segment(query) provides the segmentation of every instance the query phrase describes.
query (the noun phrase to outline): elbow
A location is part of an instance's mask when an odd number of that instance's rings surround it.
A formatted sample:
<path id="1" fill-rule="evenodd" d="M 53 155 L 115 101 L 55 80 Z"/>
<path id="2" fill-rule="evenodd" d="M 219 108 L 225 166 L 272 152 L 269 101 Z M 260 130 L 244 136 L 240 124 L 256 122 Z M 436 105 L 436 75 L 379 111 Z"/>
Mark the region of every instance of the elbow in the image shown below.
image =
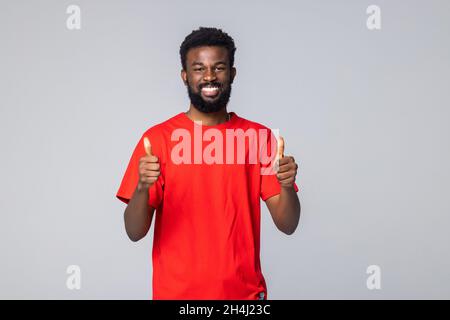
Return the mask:
<path id="1" fill-rule="evenodd" d="M 141 230 L 140 229 L 128 224 L 129 223 L 125 223 L 125 230 L 128 237 L 132 242 L 136 242 L 140 240 L 144 237 L 145 237 L 146 233 Z"/>
<path id="2" fill-rule="evenodd" d="M 281 227 L 278 229 L 287 235 L 292 235 L 297 229 L 299 224 L 300 216 L 300 210 L 298 216 L 298 217 L 295 221 L 288 224 L 286 224 Z"/>
<path id="3" fill-rule="evenodd" d="M 292 235 L 295 231 L 297 229 L 297 225 L 293 226 L 289 226 L 283 225 L 285 226 L 277 225 L 278 230 L 279 230 L 283 233 L 287 235 Z"/>
<path id="4" fill-rule="evenodd" d="M 281 231 L 287 235 L 291 235 L 296 231 L 297 227 L 293 228 L 288 228 L 284 230 Z"/>
<path id="5" fill-rule="evenodd" d="M 148 221 L 142 221 L 139 219 L 132 219 L 133 217 L 129 215 L 129 214 L 126 210 L 124 217 L 125 230 L 128 237 L 132 242 L 136 242 L 140 240 L 145 237 L 148 231 L 150 226 L 150 222 Z"/>
<path id="6" fill-rule="evenodd" d="M 127 234 L 129 238 L 132 242 L 136 242 L 142 239 L 144 237 L 141 235 L 131 234 L 127 232 Z"/>
<path id="7" fill-rule="evenodd" d="M 292 235 L 295 231 L 295 229 L 291 230 L 288 231 L 284 233 L 287 235 Z"/>

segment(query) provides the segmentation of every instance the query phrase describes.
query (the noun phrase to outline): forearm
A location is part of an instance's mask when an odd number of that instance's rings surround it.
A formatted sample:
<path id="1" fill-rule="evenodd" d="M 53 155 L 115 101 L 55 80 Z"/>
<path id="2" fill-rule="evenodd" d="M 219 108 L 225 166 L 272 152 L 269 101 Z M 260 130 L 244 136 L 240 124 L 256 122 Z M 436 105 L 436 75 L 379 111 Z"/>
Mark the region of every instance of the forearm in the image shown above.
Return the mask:
<path id="1" fill-rule="evenodd" d="M 278 224 L 279 229 L 285 233 L 290 235 L 295 231 L 298 225 L 299 221 L 301 208 L 298 196 L 294 188 L 290 186 L 291 187 L 281 187 L 281 191 L 276 213 Z"/>
<path id="2" fill-rule="evenodd" d="M 147 233 L 150 227 L 154 209 L 149 206 L 148 203 L 149 199 L 148 188 L 144 188 L 138 185 L 135 190 L 133 195 L 129 202 L 124 214 L 125 226 L 127 234 L 132 241 L 137 241 L 144 237 Z"/>

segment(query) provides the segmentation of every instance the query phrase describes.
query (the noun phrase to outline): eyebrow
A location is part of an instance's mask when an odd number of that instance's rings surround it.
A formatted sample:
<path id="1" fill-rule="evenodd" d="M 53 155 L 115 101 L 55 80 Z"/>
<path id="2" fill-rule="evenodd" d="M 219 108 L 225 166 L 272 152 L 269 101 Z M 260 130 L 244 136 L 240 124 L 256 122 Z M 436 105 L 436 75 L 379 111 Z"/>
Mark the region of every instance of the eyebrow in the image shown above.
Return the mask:
<path id="1" fill-rule="evenodd" d="M 195 61 L 191 64 L 192 66 L 197 65 L 203 65 L 203 63 L 198 61 Z M 223 64 L 227 65 L 227 62 L 223 61 L 219 61 L 217 62 L 213 65 Z"/>

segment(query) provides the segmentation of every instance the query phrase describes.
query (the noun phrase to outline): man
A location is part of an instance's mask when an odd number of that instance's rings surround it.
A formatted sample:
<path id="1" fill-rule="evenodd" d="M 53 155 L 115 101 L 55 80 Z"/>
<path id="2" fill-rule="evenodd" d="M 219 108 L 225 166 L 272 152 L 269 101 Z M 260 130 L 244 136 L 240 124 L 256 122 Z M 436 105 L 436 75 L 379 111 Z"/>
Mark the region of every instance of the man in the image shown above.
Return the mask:
<path id="1" fill-rule="evenodd" d="M 116 196 L 127 204 L 124 216 L 126 232 L 131 240 L 138 241 L 146 235 L 150 227 L 153 215 L 156 209 L 154 240 L 152 253 L 153 267 L 153 299 L 267 299 L 267 289 L 260 265 L 260 197 L 264 200 L 278 229 L 287 234 L 292 234 L 297 227 L 300 215 L 300 207 L 295 180 L 297 165 L 292 157 L 283 156 L 283 146 L 278 144 L 277 160 L 274 166 L 261 156 L 261 150 L 273 150 L 277 144 L 271 131 L 262 125 L 242 118 L 233 112 L 227 113 L 227 106 L 236 72 L 234 61 L 235 46 L 232 38 L 220 29 L 201 27 L 186 37 L 180 48 L 180 54 L 182 66 L 181 77 L 187 88 L 191 103 L 189 109 L 147 130 L 136 145 Z M 253 157 L 255 153 L 259 156 L 258 161 Z M 264 136 L 265 129 L 269 134 Z"/>

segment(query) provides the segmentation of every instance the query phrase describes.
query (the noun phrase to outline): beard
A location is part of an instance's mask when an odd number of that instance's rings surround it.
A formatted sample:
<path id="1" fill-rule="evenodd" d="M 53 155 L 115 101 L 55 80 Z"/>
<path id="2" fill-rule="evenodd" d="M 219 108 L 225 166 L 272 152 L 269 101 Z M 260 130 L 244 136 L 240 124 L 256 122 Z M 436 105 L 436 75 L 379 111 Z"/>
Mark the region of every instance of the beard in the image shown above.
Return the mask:
<path id="1" fill-rule="evenodd" d="M 192 105 L 198 110 L 204 113 L 210 113 L 219 111 L 223 108 L 225 108 L 230 98 L 231 94 L 231 81 L 228 86 L 222 91 L 223 85 L 217 82 L 210 83 L 210 84 L 218 86 L 221 90 L 217 99 L 213 101 L 205 101 L 201 95 L 201 93 L 196 93 L 192 90 L 191 86 L 188 81 L 187 84 L 188 94 Z M 201 92 L 201 87 L 199 87 L 197 91 Z"/>

